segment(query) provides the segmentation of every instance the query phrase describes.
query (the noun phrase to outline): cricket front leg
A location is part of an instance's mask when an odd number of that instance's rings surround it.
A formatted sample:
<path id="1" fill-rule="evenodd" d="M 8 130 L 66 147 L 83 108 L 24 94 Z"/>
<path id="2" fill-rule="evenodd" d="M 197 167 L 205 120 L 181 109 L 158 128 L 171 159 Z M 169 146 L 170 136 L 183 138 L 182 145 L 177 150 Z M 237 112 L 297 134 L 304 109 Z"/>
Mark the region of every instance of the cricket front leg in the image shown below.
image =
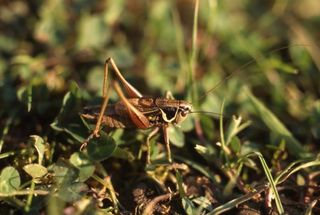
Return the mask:
<path id="1" fill-rule="evenodd" d="M 169 128 L 167 124 L 163 125 L 162 128 L 164 137 L 164 141 L 166 146 L 167 152 L 167 158 L 170 163 L 172 163 L 171 151 L 170 147 L 170 143 L 168 129 Z"/>

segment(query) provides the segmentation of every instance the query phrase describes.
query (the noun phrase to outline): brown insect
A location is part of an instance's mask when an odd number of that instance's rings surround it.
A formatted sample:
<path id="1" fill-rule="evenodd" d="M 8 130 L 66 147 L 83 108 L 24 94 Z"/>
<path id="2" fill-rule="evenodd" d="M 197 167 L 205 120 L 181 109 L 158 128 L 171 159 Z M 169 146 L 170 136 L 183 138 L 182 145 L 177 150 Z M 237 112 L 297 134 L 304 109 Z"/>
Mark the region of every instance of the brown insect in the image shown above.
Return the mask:
<path id="1" fill-rule="evenodd" d="M 147 147 L 147 163 L 150 163 L 150 145 L 149 143 L 151 138 L 156 135 L 160 128 L 162 129 L 164 136 L 164 140 L 167 150 L 167 158 L 169 162 L 172 162 L 168 129 L 169 124 L 178 124 L 185 120 L 192 109 L 192 105 L 188 102 L 183 100 L 175 100 L 170 93 L 166 93 L 165 98 L 153 98 L 143 97 L 141 93 L 128 82 L 124 78 L 112 58 L 108 58 L 105 63 L 103 85 L 103 101 L 102 106 L 88 107 L 84 109 L 84 113 L 82 115 L 85 119 L 96 120 L 95 128 L 91 134 L 82 145 L 80 149 L 83 149 L 93 137 L 99 137 L 99 131 L 102 124 L 109 128 L 132 128 L 145 129 L 154 128 L 148 136 L 146 141 Z M 114 81 L 113 85 L 120 99 L 117 103 L 108 105 L 107 86 L 108 68 L 109 64 L 111 65 L 116 77 L 122 84 L 128 97 L 125 96 L 120 87 L 118 81 Z"/>
<path id="2" fill-rule="evenodd" d="M 209 114 L 215 117 L 221 117 L 221 115 L 215 113 L 203 111 L 192 111 L 192 104 L 186 101 L 174 99 L 170 92 L 166 93 L 165 98 L 157 98 L 143 97 L 141 93 L 128 82 L 126 80 L 120 72 L 112 58 L 108 58 L 105 63 L 104 70 L 103 89 L 103 101 L 102 106 L 96 106 L 86 107 L 81 115 L 86 119 L 96 121 L 95 128 L 82 145 L 81 149 L 85 148 L 89 141 L 94 137 L 99 137 L 99 131 L 102 124 L 108 128 L 132 128 L 145 129 L 154 128 L 148 136 L 146 141 L 147 147 L 147 163 L 150 163 L 150 139 L 157 134 L 160 129 L 162 129 L 164 137 L 164 141 L 167 149 L 167 157 L 169 162 L 172 162 L 168 129 L 169 124 L 178 124 L 185 120 L 189 113 L 202 113 Z M 109 64 L 111 65 L 117 79 L 120 81 L 129 97 L 125 96 L 120 87 L 118 81 L 114 81 L 113 85 L 121 100 L 116 103 L 108 105 L 107 87 L 108 69 Z M 200 97 L 199 100 L 203 99 L 206 95 L 210 93 L 234 75 L 256 61 L 255 59 L 252 59 L 221 80 L 212 88 Z M 293 46 L 280 47 L 269 52 L 270 54 Z M 297 46 L 306 46 L 304 45 L 294 45 Z"/>

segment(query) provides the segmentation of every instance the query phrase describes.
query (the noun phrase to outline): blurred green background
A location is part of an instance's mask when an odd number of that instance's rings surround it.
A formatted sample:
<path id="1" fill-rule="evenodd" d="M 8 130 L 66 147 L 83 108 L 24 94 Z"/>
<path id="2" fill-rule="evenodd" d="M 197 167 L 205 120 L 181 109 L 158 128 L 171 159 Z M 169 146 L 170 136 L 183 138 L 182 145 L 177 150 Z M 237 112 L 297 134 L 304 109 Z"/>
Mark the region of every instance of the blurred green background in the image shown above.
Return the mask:
<path id="1" fill-rule="evenodd" d="M 287 161 L 313 156 L 319 151 L 320 127 L 320 44 L 320 5 L 317 0 L 255 1 L 251 0 L 231 1 L 200 0 L 196 39 L 193 44 L 195 1 L 189 0 L 118 1 L 76 0 L 71 1 L 55 0 L 11 1 L 7 0 L 0 2 L 0 135 L 1 170 L 7 166 L 15 166 L 23 176 L 22 166 L 35 160 L 34 151 L 30 152 L 30 135 L 38 135 L 48 147 L 44 166 L 54 165 L 58 158 L 69 159 L 70 155 L 78 150 L 81 140 L 88 135 L 88 131 L 79 118 L 78 114 L 84 106 L 101 102 L 101 94 L 104 62 L 109 57 L 113 58 L 127 80 L 145 95 L 160 96 L 170 89 L 176 98 L 192 101 L 196 110 L 220 113 L 223 100 L 226 125 L 232 122 L 232 115 L 242 116 L 244 121 L 252 120 L 252 125 L 233 141 L 226 144 L 238 155 L 257 150 L 262 152 L 268 161 L 272 161 L 272 155 L 282 140 L 286 143 Z M 214 121 L 209 115 L 199 114 L 189 120 L 179 129 L 173 128 L 170 133 L 174 147 L 202 145 L 215 155 L 221 154 L 215 144 L 221 137 L 218 120 Z M 137 150 L 131 149 L 124 154 L 111 147 L 103 159 L 112 156 L 131 161 L 137 157 Z M 120 131 L 113 136 L 119 146 L 132 137 Z M 174 148 L 185 160 L 190 159 L 184 149 Z M 133 132 L 136 141 L 144 142 L 144 137 Z M 203 134 L 198 139 L 199 131 L 194 128 L 198 121 Z M 232 138 L 236 135 L 226 131 L 226 136 Z M 111 97 L 114 102 L 117 98 L 113 91 Z M 225 165 L 227 158 L 220 161 Z M 237 147 L 242 147 L 241 154 Z"/>

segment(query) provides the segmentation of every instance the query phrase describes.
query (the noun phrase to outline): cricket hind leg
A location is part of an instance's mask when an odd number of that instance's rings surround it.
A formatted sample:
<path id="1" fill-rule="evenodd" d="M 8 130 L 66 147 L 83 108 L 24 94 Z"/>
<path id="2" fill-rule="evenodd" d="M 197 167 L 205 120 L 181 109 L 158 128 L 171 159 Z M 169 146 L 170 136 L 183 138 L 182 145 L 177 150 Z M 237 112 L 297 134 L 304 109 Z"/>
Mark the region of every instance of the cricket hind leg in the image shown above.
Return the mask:
<path id="1" fill-rule="evenodd" d="M 99 133 L 101 125 L 103 118 L 104 113 L 106 109 L 108 103 L 109 97 L 106 90 L 103 89 L 103 101 L 99 114 L 98 119 L 95 126 L 94 130 L 92 132 L 82 144 L 80 147 L 81 152 L 87 145 L 91 139 L 95 137 L 99 137 L 100 135 Z M 106 87 L 106 84 L 103 84 L 103 87 Z M 105 79 L 104 80 L 105 82 Z"/>
<path id="2" fill-rule="evenodd" d="M 120 80 L 120 81 L 124 87 L 126 92 L 129 96 L 129 98 L 141 98 L 142 96 L 142 94 L 134 87 L 125 79 L 116 65 L 113 59 L 111 58 L 109 58 L 106 60 L 105 67 L 106 72 L 108 69 L 108 64 L 110 63 L 116 75 L 118 80 Z"/>
<path id="3" fill-rule="evenodd" d="M 101 107 L 97 122 L 96 123 L 95 128 L 91 134 L 89 136 L 83 143 L 80 148 L 80 150 L 84 149 L 87 145 L 90 140 L 94 137 L 100 137 L 99 133 L 104 114 L 105 113 L 108 102 L 108 97 L 109 87 L 107 87 L 108 74 L 108 70 L 109 64 L 113 67 L 112 68 L 116 75 L 116 78 L 120 80 L 129 96 L 129 97 L 134 98 L 138 98 L 142 97 L 142 94 L 128 82 L 125 79 L 116 65 L 113 59 L 109 58 L 105 61 L 104 70 L 103 87 L 102 91 L 103 95 L 103 103 Z"/>
<path id="4" fill-rule="evenodd" d="M 120 71 L 112 58 L 109 58 L 105 61 L 104 70 L 103 87 L 102 91 L 103 95 L 103 102 L 99 115 L 95 128 L 92 134 L 94 136 L 99 137 L 99 132 L 103 117 L 104 114 L 108 103 L 108 98 L 109 98 L 108 94 L 110 87 L 107 88 L 108 70 L 108 68 L 110 63 L 117 77 L 125 87 L 127 93 L 132 97 L 142 97 L 141 93 L 136 89 L 129 83 L 128 83 L 122 75 Z"/>
<path id="5" fill-rule="evenodd" d="M 107 88 L 108 68 L 109 64 L 111 65 L 113 70 L 111 70 L 115 72 L 117 78 L 120 80 L 129 96 L 130 97 L 134 98 L 138 98 L 142 97 L 141 93 L 128 82 L 127 82 L 116 65 L 113 59 L 114 58 L 108 58 L 105 62 L 104 69 L 103 88 L 103 102 L 99 115 L 95 128 L 92 134 L 97 137 L 99 137 L 99 132 L 102 120 L 108 103 L 108 98 L 110 97 L 106 94 L 110 91 L 110 87 Z M 118 96 L 119 94 L 117 90 Z"/>
<path id="6" fill-rule="evenodd" d="M 150 128 L 150 123 L 149 119 L 132 104 L 129 101 L 124 95 L 117 81 L 116 80 L 113 84 L 115 90 L 118 95 L 123 103 L 124 103 L 127 109 L 131 120 L 135 125 L 137 128 L 142 129 L 146 129 Z"/>

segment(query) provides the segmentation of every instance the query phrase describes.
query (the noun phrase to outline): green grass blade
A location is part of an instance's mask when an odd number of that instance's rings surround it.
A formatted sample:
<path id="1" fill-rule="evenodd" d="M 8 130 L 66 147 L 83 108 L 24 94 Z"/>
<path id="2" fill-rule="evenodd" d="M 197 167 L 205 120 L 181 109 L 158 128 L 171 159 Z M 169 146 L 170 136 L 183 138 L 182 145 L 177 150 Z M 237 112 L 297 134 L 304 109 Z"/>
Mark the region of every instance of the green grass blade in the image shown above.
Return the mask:
<path id="1" fill-rule="evenodd" d="M 181 66 L 182 74 L 185 78 L 180 78 L 179 81 L 183 81 L 183 86 L 184 88 L 186 83 L 185 81 L 188 76 L 188 60 L 187 55 L 185 47 L 184 49 L 185 39 L 183 33 L 183 29 L 182 24 L 180 19 L 179 14 L 177 10 L 173 9 L 172 13 L 173 17 L 173 21 L 174 25 L 176 42 L 177 51 L 179 62 Z"/>
<path id="2" fill-rule="evenodd" d="M 27 89 L 27 111 L 30 112 L 32 107 L 32 85 L 30 84 Z"/>
<path id="3" fill-rule="evenodd" d="M 255 191 L 242 196 L 235 199 L 231 200 L 228 202 L 218 207 L 217 207 L 209 213 L 206 214 L 209 215 L 218 215 L 231 209 L 238 206 L 238 205 L 243 203 L 251 199 L 256 195 L 264 191 L 265 191 L 266 187 L 264 186 L 262 186 Z"/>
<path id="4" fill-rule="evenodd" d="M 289 167 L 290 169 L 287 168 L 281 173 L 276 177 L 275 182 L 277 184 L 279 184 L 285 181 L 289 176 L 302 169 L 314 166 L 319 166 L 320 164 L 320 160 L 315 160 L 305 163 L 303 163 L 296 167 L 292 169 L 291 168 L 298 162 L 293 162 Z M 302 161 L 301 161 L 299 162 L 304 162 Z"/>
<path id="5" fill-rule="evenodd" d="M 273 192 L 277 209 L 279 214 L 284 214 L 284 210 L 281 202 L 280 197 L 278 193 L 276 188 L 276 184 L 274 180 L 267 164 L 263 156 L 260 152 L 252 152 L 245 156 L 245 157 L 249 157 L 253 155 L 256 155 L 259 159 L 263 168 L 265 174 L 268 180 L 271 187 L 272 192 Z"/>
<path id="6" fill-rule="evenodd" d="M 223 121 L 223 113 L 224 103 L 224 99 L 221 105 L 220 116 L 219 120 L 219 124 L 220 128 L 219 127 L 220 133 L 220 138 L 222 149 L 226 149 L 224 148 L 226 147 L 224 134 Z"/>
<path id="7" fill-rule="evenodd" d="M 4 143 L 4 136 L 7 135 L 7 134 L 9 131 L 10 126 L 12 122 L 14 116 L 10 116 L 6 121 L 4 128 L 2 129 L 2 133 L 0 141 L 0 153 L 1 153 Z"/>
<path id="8" fill-rule="evenodd" d="M 196 67 L 197 55 L 198 51 L 197 46 L 197 39 L 198 25 L 199 5 L 199 0 L 196 0 L 195 2 L 194 15 L 193 25 L 192 42 L 192 48 L 190 57 L 190 61 L 189 80 L 189 86 L 193 86 L 191 88 L 191 96 L 193 104 L 195 107 L 196 108 L 198 107 L 197 103 L 198 99 L 197 90 L 195 82 Z"/>

